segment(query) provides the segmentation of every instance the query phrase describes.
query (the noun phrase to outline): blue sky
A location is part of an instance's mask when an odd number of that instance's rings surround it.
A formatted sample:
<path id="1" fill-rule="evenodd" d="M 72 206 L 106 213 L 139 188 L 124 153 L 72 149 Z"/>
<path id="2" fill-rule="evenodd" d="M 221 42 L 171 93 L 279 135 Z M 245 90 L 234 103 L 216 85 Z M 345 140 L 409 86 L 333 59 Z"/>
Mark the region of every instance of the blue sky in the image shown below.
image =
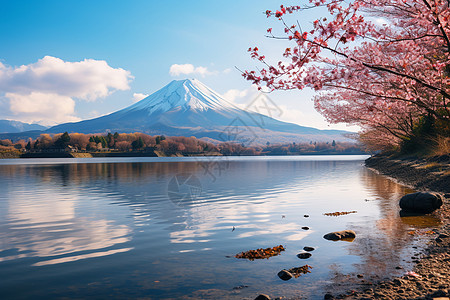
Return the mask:
<path id="1" fill-rule="evenodd" d="M 51 124 L 95 117 L 129 106 L 137 98 L 154 92 L 175 79 L 196 78 L 220 93 L 225 94 L 236 103 L 245 106 L 255 95 L 249 82 L 245 81 L 235 67 L 242 69 L 253 69 L 260 65 L 249 57 L 246 49 L 256 45 L 269 57 L 280 58 L 279 54 L 287 46 L 286 42 L 273 40 L 264 37 L 267 27 L 280 28 L 277 20 L 264 16 L 265 9 L 275 9 L 280 5 L 271 1 L 127 1 L 107 0 L 85 1 L 81 0 L 10 1 L 0 0 L 2 11 L 0 26 L 0 76 L 8 76 L 0 86 L 0 119 L 7 118 Z M 327 125 L 321 116 L 314 111 L 311 99 L 313 92 L 307 91 L 277 92 L 268 95 L 284 111 L 278 119 L 320 128 L 348 128 L 342 125 Z M 180 74 L 168 72 L 174 64 L 183 65 L 178 70 L 194 70 L 192 74 Z M 310 15 L 299 20 L 305 26 L 319 16 Z M 52 68 L 52 76 L 44 78 L 39 77 L 47 68 Z M 110 78 L 112 83 L 103 83 L 105 77 Z M 96 61 L 104 61 L 108 65 L 101 65 Z M 288 1 L 283 4 L 296 3 L 298 1 Z M 21 66 L 26 69 L 25 73 L 20 71 Z M 46 87 L 49 80 L 54 83 Z"/>

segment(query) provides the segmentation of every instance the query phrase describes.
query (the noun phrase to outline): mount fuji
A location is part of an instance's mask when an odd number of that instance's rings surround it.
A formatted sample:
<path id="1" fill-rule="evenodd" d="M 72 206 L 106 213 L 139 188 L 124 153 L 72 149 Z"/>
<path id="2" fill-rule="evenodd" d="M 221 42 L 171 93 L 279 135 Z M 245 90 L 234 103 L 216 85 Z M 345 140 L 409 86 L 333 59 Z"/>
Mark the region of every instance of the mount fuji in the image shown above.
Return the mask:
<path id="1" fill-rule="evenodd" d="M 70 132 L 92 133 L 118 132 L 122 133 L 141 132 L 153 135 L 184 136 L 192 136 L 218 142 L 232 141 L 243 143 L 292 142 L 327 141 L 350 141 L 342 135 L 349 132 L 336 130 L 322 130 L 277 120 L 269 116 L 253 111 L 243 110 L 227 101 L 217 93 L 199 81 L 194 79 L 174 81 L 142 100 L 124 109 L 98 118 L 72 123 L 64 123 L 50 128 L 45 132 L 52 133 Z"/>

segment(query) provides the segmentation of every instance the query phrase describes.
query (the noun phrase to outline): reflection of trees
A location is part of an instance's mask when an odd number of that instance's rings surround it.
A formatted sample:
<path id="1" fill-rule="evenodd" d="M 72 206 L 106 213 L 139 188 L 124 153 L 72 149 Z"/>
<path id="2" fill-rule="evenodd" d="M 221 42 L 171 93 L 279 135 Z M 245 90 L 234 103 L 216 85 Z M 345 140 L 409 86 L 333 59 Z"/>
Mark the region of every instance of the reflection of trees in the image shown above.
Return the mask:
<path id="1" fill-rule="evenodd" d="M 74 164 L 48 165 L 36 167 L 35 165 L 9 165 L 1 166 L 0 171 L 0 176 L 5 177 L 11 177 L 18 176 L 22 177 L 29 176 L 38 177 L 45 182 L 58 180 L 57 184 L 68 185 L 68 184 L 77 185 L 87 183 L 91 183 L 96 180 L 117 181 L 129 182 L 149 175 L 150 174 L 157 179 L 162 177 L 166 178 L 166 175 L 171 172 L 180 173 L 188 171 L 193 172 L 201 171 L 197 164 L 177 163 L 166 162 L 168 163 L 86 163 Z"/>
<path id="2" fill-rule="evenodd" d="M 405 194 L 414 191 L 409 188 L 401 185 L 385 177 L 367 169 L 362 169 L 360 178 L 370 195 L 369 201 L 375 201 L 379 209 L 380 217 L 377 221 L 376 217 L 368 220 L 373 226 L 367 225 L 351 227 L 357 232 L 357 237 L 353 243 L 349 248 L 350 254 L 360 256 L 361 260 L 360 264 L 356 266 L 356 272 L 365 275 L 364 278 L 382 279 L 396 273 L 395 267 L 403 264 L 403 258 L 410 258 L 413 249 L 408 248 L 408 242 L 412 241 L 412 236 L 407 231 L 417 228 L 431 227 L 440 225 L 440 220 L 436 217 L 430 215 L 417 217 L 400 217 L 399 212 L 398 200 Z M 338 281 L 346 276 L 339 276 L 334 279 Z"/>
<path id="3" fill-rule="evenodd" d="M 43 181 L 63 185 L 71 185 L 90 184 L 98 180 L 105 182 L 133 182 L 150 179 L 155 180 L 162 179 L 166 180 L 168 175 L 173 175 L 179 173 L 192 173 L 199 177 L 203 176 L 207 179 L 214 181 L 218 179 L 222 182 L 227 179 L 223 174 L 227 172 L 233 172 L 237 170 L 248 169 L 253 180 L 268 179 L 265 185 L 291 184 L 285 179 L 313 178 L 317 181 L 322 180 L 326 182 L 327 178 L 315 176 L 319 174 L 323 175 L 324 170 L 331 173 L 342 164 L 351 164 L 356 162 L 316 161 L 233 161 L 226 158 L 221 159 L 215 158 L 203 161 L 179 162 L 165 162 L 91 163 L 58 164 L 46 165 L 4 165 L 0 167 L 0 176 L 4 178 L 11 178 L 15 176 L 24 177 L 28 176 L 39 177 Z M 295 173 L 295 177 L 291 178 L 285 176 L 273 178 L 272 174 L 280 172 Z M 246 173 L 237 174 L 236 182 L 245 178 Z M 339 172 L 346 172 L 344 168 Z"/>
<path id="4" fill-rule="evenodd" d="M 398 202 L 388 200 L 395 200 L 400 196 L 404 195 L 404 194 L 413 192 L 415 191 L 405 186 L 399 184 L 392 179 L 389 179 L 388 177 L 380 175 L 373 171 L 365 168 L 361 170 L 361 179 L 364 184 L 369 192 L 373 194 L 373 197 L 377 197 L 388 201 L 382 203 L 383 205 L 396 206 Z"/>

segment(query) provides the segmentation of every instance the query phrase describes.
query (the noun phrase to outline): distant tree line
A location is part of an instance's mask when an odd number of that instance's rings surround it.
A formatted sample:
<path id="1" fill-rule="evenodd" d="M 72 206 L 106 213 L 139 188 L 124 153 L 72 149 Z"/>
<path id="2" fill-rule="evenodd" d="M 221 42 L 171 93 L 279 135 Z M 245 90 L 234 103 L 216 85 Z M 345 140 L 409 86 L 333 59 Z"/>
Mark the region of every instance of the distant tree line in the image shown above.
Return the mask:
<path id="1" fill-rule="evenodd" d="M 185 137 L 177 136 L 167 137 L 163 135 L 152 136 L 142 133 L 118 133 L 96 134 L 68 133 L 66 132 L 61 134 L 41 134 L 37 139 L 20 140 L 13 143 L 11 140 L 0 140 L 0 151 L 45 152 L 67 151 L 74 152 L 105 152 L 110 151 L 123 152 L 138 151 L 142 152 L 149 151 L 160 151 L 166 154 L 199 155 L 203 154 L 218 155 L 292 155 L 306 153 L 329 154 L 338 153 L 359 153 L 363 152 L 358 144 L 353 143 L 332 141 L 328 142 L 321 142 L 311 141 L 307 143 L 272 144 L 268 141 L 265 146 L 252 146 L 248 147 L 242 144 L 236 143 L 220 143 L 216 144 L 198 139 L 195 137 Z"/>

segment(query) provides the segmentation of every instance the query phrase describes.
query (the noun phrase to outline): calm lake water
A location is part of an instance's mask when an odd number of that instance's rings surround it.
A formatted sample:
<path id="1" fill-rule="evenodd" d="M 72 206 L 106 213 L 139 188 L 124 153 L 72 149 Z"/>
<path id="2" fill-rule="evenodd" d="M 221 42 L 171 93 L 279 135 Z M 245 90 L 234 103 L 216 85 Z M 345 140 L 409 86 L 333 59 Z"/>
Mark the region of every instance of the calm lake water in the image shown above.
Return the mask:
<path id="1" fill-rule="evenodd" d="M 415 217 L 399 218 L 397 200 L 411 190 L 363 167 L 364 156 L 297 156 L 291 157 L 155 158 L 140 158 L 0 160 L 0 299 L 105 298 L 196 299 L 254 299 L 260 292 L 273 296 L 301 296 L 307 299 L 322 299 L 325 291 L 334 291 L 353 282 L 369 281 L 403 273 L 409 269 L 411 257 L 417 252 L 417 236 L 407 233 L 412 230 L 437 227 L 441 221 L 432 217 Z M 235 254 L 252 249 L 281 245 L 287 249 L 278 256 L 254 261 L 234 258 Z M 353 242 L 333 242 L 322 239 L 325 233 L 352 228 L 358 236 Z M 286 281 L 279 280 L 277 274 L 280 270 L 306 265 L 313 266 L 311 273 Z M 295 257 L 306 246 L 315 247 L 311 258 L 304 260 Z M 358 211 L 344 216 L 332 217 L 323 214 L 338 211 Z M 396 270 L 395 266 L 403 266 L 404 270 Z"/>

